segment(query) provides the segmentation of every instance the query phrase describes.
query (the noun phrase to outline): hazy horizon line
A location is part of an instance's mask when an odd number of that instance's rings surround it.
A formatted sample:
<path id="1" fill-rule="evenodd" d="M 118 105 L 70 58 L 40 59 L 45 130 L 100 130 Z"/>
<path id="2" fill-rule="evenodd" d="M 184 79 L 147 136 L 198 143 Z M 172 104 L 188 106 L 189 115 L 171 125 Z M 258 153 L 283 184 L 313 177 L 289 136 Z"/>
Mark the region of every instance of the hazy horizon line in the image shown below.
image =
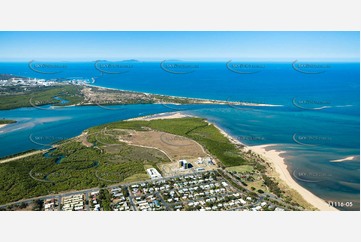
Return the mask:
<path id="1" fill-rule="evenodd" d="M 234 61 L 263 62 L 292 62 L 297 61 L 302 62 L 306 61 L 311 62 L 319 61 L 328 62 L 348 62 L 359 63 L 361 58 L 273 58 L 239 58 L 233 57 L 235 58 L 178 58 L 173 58 L 93 58 L 81 59 L 49 58 L 17 59 L 0 59 L 0 63 L 25 63 L 33 61 L 36 62 L 88 62 L 105 61 L 114 62 L 127 61 L 150 62 L 175 61 L 190 62 L 225 62 Z"/>

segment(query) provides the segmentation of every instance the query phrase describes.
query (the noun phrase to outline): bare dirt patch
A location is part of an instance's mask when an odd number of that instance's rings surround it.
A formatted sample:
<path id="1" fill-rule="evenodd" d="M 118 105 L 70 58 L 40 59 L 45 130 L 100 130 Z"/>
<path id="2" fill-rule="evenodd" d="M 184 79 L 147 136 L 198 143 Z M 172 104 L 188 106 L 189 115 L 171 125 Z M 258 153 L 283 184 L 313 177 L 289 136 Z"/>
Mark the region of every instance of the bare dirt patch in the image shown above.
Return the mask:
<path id="1" fill-rule="evenodd" d="M 163 132 L 155 131 L 143 131 L 123 130 L 127 132 L 125 135 L 120 135 L 119 140 L 130 144 L 135 145 L 154 148 L 162 151 L 173 161 L 177 161 L 181 159 L 196 159 L 199 157 L 205 157 L 209 155 L 204 151 L 202 146 L 192 139 Z M 107 133 L 111 133 L 111 131 L 107 131 Z"/>

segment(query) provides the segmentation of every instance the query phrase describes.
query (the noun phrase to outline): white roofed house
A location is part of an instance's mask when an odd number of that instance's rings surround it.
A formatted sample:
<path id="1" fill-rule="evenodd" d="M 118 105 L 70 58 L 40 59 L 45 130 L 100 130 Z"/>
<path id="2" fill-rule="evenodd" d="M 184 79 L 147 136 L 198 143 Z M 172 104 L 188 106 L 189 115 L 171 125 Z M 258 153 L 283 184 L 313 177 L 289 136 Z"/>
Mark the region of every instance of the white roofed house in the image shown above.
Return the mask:
<path id="1" fill-rule="evenodd" d="M 151 179 L 158 179 L 162 178 L 162 175 L 154 168 L 151 168 L 147 169 L 147 172 Z"/>

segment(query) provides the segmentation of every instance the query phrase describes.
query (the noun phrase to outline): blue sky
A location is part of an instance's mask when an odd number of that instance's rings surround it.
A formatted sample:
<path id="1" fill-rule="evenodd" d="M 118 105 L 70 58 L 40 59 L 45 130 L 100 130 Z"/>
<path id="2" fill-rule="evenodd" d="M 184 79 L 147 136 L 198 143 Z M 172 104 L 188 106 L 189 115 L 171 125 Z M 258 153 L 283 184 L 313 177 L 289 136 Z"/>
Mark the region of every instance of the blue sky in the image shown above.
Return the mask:
<path id="1" fill-rule="evenodd" d="M 100 59 L 115 60 L 129 59 L 150 60 L 178 59 L 187 60 L 224 60 L 235 59 L 256 60 L 260 59 L 265 60 L 323 59 L 341 61 L 349 60 L 354 61 L 359 61 L 360 46 L 359 32 L 0 32 L 0 61 L 58 60 L 62 61 L 71 60 L 83 61 Z"/>

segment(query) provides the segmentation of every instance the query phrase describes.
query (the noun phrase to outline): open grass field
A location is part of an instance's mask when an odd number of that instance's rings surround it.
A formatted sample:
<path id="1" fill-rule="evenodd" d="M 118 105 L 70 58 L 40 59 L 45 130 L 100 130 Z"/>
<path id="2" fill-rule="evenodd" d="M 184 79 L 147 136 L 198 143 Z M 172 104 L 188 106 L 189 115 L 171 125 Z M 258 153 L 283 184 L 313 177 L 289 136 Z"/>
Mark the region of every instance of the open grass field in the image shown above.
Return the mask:
<path id="1" fill-rule="evenodd" d="M 227 167 L 226 169 L 227 171 L 231 171 L 231 172 L 233 171 L 242 173 L 243 172 L 252 172 L 254 170 L 253 166 L 249 165 L 242 165 L 240 166 Z"/>
<path id="2" fill-rule="evenodd" d="M 205 148 L 205 150 L 218 159 L 221 163 L 220 165 L 227 167 L 247 164 L 246 160 L 234 144 L 233 144 L 225 137 L 224 137 L 214 125 L 210 125 L 202 119 L 198 118 L 182 118 L 178 119 L 158 120 L 143 121 L 139 120 L 135 121 L 128 121 L 116 122 L 99 126 L 89 129 L 89 133 L 99 133 L 106 129 L 108 134 L 110 130 L 115 130 L 124 129 L 147 132 L 156 131 L 160 131 L 168 133 L 160 138 L 161 142 L 169 143 L 175 146 L 181 146 L 182 144 L 188 144 L 189 140 L 190 139 L 195 141 Z M 177 135 L 172 137 L 170 134 Z M 114 140 L 110 142 L 118 142 Z"/>

